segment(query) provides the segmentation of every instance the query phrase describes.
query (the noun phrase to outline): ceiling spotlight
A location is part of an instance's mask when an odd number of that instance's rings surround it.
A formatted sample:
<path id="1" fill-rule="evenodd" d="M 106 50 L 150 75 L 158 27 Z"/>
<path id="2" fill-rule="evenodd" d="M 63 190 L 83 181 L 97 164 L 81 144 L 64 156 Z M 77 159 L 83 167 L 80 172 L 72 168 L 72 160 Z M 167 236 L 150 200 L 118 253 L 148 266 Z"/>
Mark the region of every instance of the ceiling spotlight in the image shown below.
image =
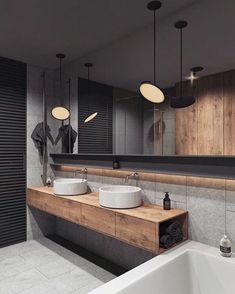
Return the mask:
<path id="1" fill-rule="evenodd" d="M 186 80 L 190 80 L 191 84 L 193 84 L 193 81 L 199 78 L 200 77 L 196 75 L 196 73 L 202 71 L 204 68 L 200 66 L 196 66 L 198 67 L 194 67 L 190 69 L 190 75 L 186 77 L 185 76 Z"/>

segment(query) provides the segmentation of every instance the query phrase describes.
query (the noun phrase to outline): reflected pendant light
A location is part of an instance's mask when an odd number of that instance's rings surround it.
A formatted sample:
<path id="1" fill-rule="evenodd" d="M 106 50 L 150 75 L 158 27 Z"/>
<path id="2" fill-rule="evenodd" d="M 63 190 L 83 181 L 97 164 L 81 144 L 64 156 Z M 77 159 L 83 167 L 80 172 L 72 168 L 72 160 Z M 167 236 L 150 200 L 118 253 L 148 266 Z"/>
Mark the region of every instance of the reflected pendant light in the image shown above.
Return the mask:
<path id="1" fill-rule="evenodd" d="M 190 106 L 195 103 L 196 100 L 195 97 L 191 96 L 183 96 L 183 29 L 189 24 L 185 21 L 179 21 L 175 23 L 175 28 L 180 30 L 180 97 L 172 97 L 171 100 L 171 107 L 174 108 L 185 108 Z"/>
<path id="2" fill-rule="evenodd" d="M 53 108 L 51 113 L 52 115 L 55 119 L 63 121 L 69 118 L 70 116 L 70 112 L 66 107 L 62 106 L 57 106 Z M 65 55 L 61 53 L 57 53 L 56 56 L 60 61 L 60 91 L 62 91 L 62 59 L 66 58 L 65 57 Z"/>
<path id="3" fill-rule="evenodd" d="M 89 97 L 88 113 L 88 115 L 84 121 L 84 123 L 87 123 L 94 119 L 98 114 L 98 112 L 96 112 L 90 113 L 90 99 Z M 86 63 L 84 64 L 87 69 L 88 79 L 87 77 L 88 87 L 88 96 L 90 93 L 89 94 L 90 88 L 90 68 L 94 65 L 91 63 Z"/>
<path id="4" fill-rule="evenodd" d="M 185 79 L 190 81 L 191 85 L 193 85 L 194 80 L 200 79 L 198 78 L 200 77 L 196 74 L 204 69 L 204 68 L 200 66 L 197 66 L 190 69 L 190 75 L 185 77 Z"/>
<path id="5" fill-rule="evenodd" d="M 152 1 L 148 3 L 147 7 L 149 10 L 154 12 L 154 27 L 153 34 L 154 32 L 153 43 L 154 41 L 153 48 L 154 52 L 153 57 L 153 83 L 149 81 L 145 81 L 141 83 L 140 88 L 139 88 L 141 93 L 144 98 L 154 103 L 162 103 L 165 99 L 164 95 L 161 89 L 156 84 L 156 10 L 159 10 L 163 4 L 159 1 Z"/>

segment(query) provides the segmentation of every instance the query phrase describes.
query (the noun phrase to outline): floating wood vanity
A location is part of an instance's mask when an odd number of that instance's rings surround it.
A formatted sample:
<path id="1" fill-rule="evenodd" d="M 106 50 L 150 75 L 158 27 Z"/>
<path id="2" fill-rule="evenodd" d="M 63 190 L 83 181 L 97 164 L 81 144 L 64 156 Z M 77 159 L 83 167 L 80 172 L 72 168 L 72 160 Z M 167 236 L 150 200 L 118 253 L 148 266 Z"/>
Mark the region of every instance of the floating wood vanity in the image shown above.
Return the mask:
<path id="1" fill-rule="evenodd" d="M 33 207 L 69 221 L 91 229 L 101 233 L 112 237 L 129 244 L 157 254 L 161 253 L 166 250 L 159 247 L 159 230 L 161 223 L 162 223 L 171 219 L 178 219 L 182 227 L 183 235 L 183 241 L 187 240 L 188 236 L 188 220 L 186 211 L 179 209 L 174 209 L 167 211 L 160 206 L 149 204 L 145 204 L 140 207 L 132 209 L 108 209 L 100 207 L 98 193 L 91 193 L 83 195 L 73 196 L 54 196 L 52 188 L 42 187 L 33 187 L 28 188 L 27 199 L 27 204 Z"/>

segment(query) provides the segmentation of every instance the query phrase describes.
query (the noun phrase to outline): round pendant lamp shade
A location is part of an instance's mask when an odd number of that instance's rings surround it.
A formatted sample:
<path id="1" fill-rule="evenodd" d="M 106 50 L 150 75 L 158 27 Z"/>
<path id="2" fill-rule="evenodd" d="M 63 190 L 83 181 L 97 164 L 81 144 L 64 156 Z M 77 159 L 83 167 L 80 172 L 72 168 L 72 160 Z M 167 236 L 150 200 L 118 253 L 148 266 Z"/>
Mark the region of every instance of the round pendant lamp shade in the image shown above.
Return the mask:
<path id="1" fill-rule="evenodd" d="M 92 120 L 98 115 L 98 112 L 95 112 L 91 114 L 84 120 L 84 123 L 90 122 Z"/>
<path id="2" fill-rule="evenodd" d="M 174 108 L 185 108 L 190 106 L 194 104 L 196 100 L 195 97 L 191 96 L 185 96 L 183 97 L 177 97 L 177 98 L 175 97 L 171 98 L 171 107 Z"/>
<path id="3" fill-rule="evenodd" d="M 68 109 L 64 107 L 60 106 L 56 106 L 58 107 L 54 107 L 52 110 L 52 115 L 55 119 L 60 120 L 65 120 L 69 118 L 70 117 L 70 113 Z"/>
<path id="4" fill-rule="evenodd" d="M 161 89 L 155 85 L 150 82 L 142 82 L 140 86 L 140 91 L 142 95 L 143 96 L 148 100 L 151 102 L 156 103 L 161 103 L 163 102 L 165 98 L 163 93 Z"/>
<path id="5" fill-rule="evenodd" d="M 70 109 L 69 111 L 66 107 L 59 105 L 61 106 L 56 106 L 52 109 L 51 113 L 54 118 L 62 121 L 68 119 L 70 116 Z M 60 61 L 60 91 L 62 88 L 62 61 L 65 57 L 65 55 L 61 53 L 57 53 L 56 56 Z"/>
<path id="6" fill-rule="evenodd" d="M 162 91 L 158 85 L 156 83 L 156 11 L 160 9 L 162 5 L 163 4 L 159 1 L 152 1 L 148 3 L 147 7 L 149 10 L 154 12 L 154 27 L 153 46 L 154 50 L 153 55 L 153 72 L 154 74 L 153 79 L 153 83 L 149 81 L 146 81 L 142 82 L 139 88 L 140 92 L 144 98 L 151 102 L 156 103 L 162 103 L 165 99 L 164 95 Z"/>
<path id="7" fill-rule="evenodd" d="M 174 25 L 176 29 L 180 30 L 180 93 L 179 97 L 172 97 L 170 103 L 171 107 L 174 108 L 185 108 L 190 106 L 194 104 L 196 100 L 195 97 L 191 96 L 183 96 L 183 30 L 188 24 L 186 21 L 183 20 L 176 22 L 175 25 Z"/>

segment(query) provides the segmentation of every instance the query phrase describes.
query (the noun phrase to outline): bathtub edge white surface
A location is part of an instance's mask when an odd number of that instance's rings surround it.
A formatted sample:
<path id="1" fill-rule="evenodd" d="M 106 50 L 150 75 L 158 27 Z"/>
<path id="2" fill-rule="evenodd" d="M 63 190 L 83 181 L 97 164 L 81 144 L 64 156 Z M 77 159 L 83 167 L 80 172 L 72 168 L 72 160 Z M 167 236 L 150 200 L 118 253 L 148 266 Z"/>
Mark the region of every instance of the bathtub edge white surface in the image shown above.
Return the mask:
<path id="1" fill-rule="evenodd" d="M 152 272 L 165 265 L 179 256 L 186 252 L 195 251 L 211 256 L 215 257 L 223 262 L 227 262 L 231 263 L 235 265 L 235 255 L 231 258 L 226 258 L 221 256 L 218 248 L 212 247 L 198 242 L 192 241 L 187 241 L 182 244 L 160 255 L 155 257 L 122 275 L 107 283 L 95 289 L 88 293 L 93 294 L 105 294 L 103 293 L 116 294 L 121 293 L 127 288 L 152 273 Z"/>

